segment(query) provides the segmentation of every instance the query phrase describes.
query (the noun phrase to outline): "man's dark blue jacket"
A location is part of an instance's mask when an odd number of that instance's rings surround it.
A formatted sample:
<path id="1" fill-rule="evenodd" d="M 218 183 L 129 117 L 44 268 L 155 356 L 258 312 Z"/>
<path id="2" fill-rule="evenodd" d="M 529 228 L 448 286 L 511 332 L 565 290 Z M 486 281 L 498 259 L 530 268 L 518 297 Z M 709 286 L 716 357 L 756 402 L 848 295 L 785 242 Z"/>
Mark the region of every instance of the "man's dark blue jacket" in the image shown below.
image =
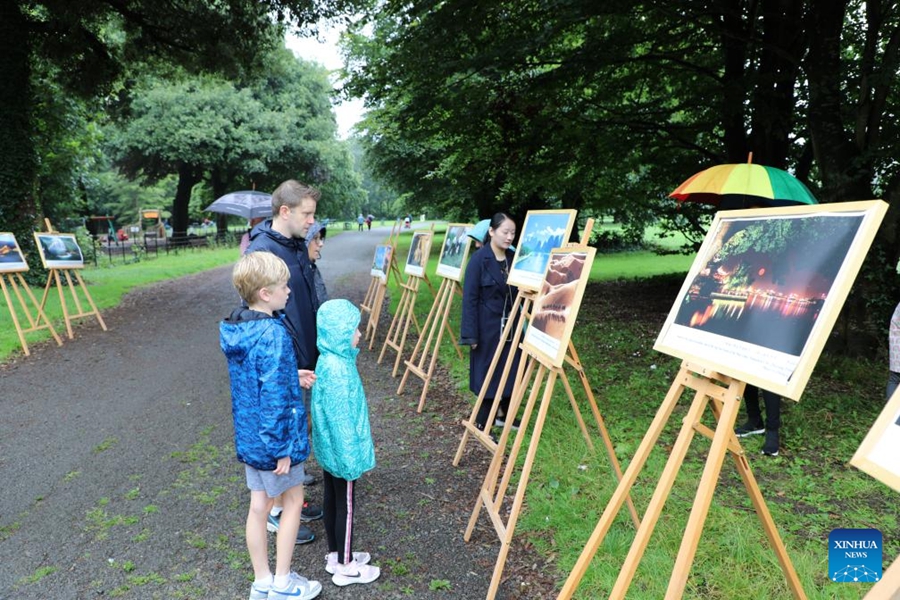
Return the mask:
<path id="1" fill-rule="evenodd" d="M 287 265 L 290 273 L 289 284 L 291 292 L 284 310 L 287 320 L 286 324 L 293 339 L 298 369 L 314 370 L 319 351 L 316 346 L 316 313 L 319 305 L 316 299 L 314 277 L 305 241 L 301 239 L 289 238 L 272 229 L 272 220 L 268 219 L 254 227 L 250 234 L 251 241 L 247 252 L 268 251 L 283 259 Z"/>

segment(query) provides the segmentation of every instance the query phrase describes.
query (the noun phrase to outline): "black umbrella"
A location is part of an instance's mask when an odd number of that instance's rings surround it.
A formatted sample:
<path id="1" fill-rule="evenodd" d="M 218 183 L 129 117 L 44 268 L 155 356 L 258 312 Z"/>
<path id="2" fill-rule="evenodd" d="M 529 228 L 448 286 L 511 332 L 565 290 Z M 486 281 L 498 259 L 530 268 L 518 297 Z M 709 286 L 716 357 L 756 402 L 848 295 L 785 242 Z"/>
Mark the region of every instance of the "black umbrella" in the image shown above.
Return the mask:
<path id="1" fill-rule="evenodd" d="M 214 212 L 234 215 L 243 217 L 249 220 L 255 218 L 272 216 L 272 195 L 256 191 L 238 191 L 223 195 L 203 210 L 210 212 Z"/>

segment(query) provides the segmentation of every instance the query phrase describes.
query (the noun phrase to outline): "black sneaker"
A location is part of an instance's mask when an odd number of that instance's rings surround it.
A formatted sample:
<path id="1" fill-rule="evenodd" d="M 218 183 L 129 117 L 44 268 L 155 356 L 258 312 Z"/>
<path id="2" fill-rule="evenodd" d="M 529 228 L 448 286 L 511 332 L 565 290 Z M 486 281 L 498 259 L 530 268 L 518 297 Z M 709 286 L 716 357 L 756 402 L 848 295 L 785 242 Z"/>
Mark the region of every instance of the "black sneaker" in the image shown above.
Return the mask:
<path id="1" fill-rule="evenodd" d="M 735 435 L 738 437 L 745 437 L 753 435 L 761 435 L 765 433 L 765 427 L 761 424 L 758 425 L 748 421 L 748 422 L 735 428 Z"/>
<path id="2" fill-rule="evenodd" d="M 480 431 L 484 431 L 485 427 L 485 425 L 476 421 L 475 423 L 475 427 Z M 488 432 L 488 434 L 494 443 L 497 444 L 498 442 L 498 438 L 494 433 L 490 432 Z"/>
<path id="3" fill-rule="evenodd" d="M 763 455 L 775 457 L 778 456 L 780 443 L 778 430 L 769 430 L 765 432 L 765 439 L 762 450 Z"/>
<path id="4" fill-rule="evenodd" d="M 323 518 L 324 514 L 323 510 L 321 506 L 312 505 L 306 502 L 305 502 L 302 508 L 301 515 L 301 522 L 309 522 L 321 519 Z"/>
<path id="5" fill-rule="evenodd" d="M 302 524 L 301 524 L 298 529 L 295 545 L 300 545 L 310 543 L 316 539 L 314 534 L 310 528 Z M 280 516 L 274 516 L 269 514 L 267 518 L 267 531 L 274 533 L 277 533 L 280 525 Z"/>

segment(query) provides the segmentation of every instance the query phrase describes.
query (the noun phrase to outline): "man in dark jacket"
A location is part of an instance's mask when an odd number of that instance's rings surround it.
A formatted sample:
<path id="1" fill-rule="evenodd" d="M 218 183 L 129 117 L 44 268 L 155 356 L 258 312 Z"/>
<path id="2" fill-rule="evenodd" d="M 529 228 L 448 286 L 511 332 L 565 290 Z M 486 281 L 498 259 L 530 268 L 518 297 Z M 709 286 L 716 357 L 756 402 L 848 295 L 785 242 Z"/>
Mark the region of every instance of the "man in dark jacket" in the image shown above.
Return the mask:
<path id="1" fill-rule="evenodd" d="M 268 251 L 283 259 L 290 269 L 289 285 L 291 292 L 288 303 L 284 311 L 293 337 L 299 370 L 313 370 L 317 359 L 315 316 L 318 307 L 312 268 L 305 241 L 310 226 L 314 223 L 317 203 L 321 195 L 319 191 L 294 180 L 288 180 L 281 184 L 272 195 L 273 217 L 256 226 L 251 232 L 248 252 Z"/>
<path id="2" fill-rule="evenodd" d="M 286 180 L 274 191 L 272 197 L 272 217 L 254 227 L 250 234 L 250 243 L 247 252 L 268 251 L 281 258 L 287 264 L 290 274 L 288 284 L 291 292 L 284 310 L 286 325 L 292 338 L 300 376 L 311 376 L 318 357 L 316 342 L 316 313 L 318 306 L 313 272 L 305 240 L 309 228 L 315 221 L 315 211 L 321 194 L 319 190 L 294 180 Z M 322 507 L 305 505 L 301 516 L 304 521 L 311 521 L 322 517 Z M 316 538 L 308 527 L 301 526 L 297 539 L 298 544 L 311 542 Z M 270 531 L 277 530 L 281 504 L 277 501 L 269 520 Z M 309 410 L 309 394 L 304 392 L 304 402 Z M 315 481 L 311 476 L 304 484 L 309 485 Z"/>

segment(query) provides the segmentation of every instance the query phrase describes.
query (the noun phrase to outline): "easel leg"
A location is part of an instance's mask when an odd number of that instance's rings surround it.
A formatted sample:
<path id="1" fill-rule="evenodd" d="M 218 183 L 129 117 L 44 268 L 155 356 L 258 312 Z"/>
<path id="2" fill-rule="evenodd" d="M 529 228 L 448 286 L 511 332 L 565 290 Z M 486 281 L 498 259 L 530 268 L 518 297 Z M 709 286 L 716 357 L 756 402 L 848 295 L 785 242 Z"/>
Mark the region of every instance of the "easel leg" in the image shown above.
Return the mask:
<path id="1" fill-rule="evenodd" d="M 610 437 L 584 372 L 577 360 L 576 354 L 576 368 L 602 438 L 617 480 L 622 481 L 622 472 Z M 575 415 L 589 448 L 594 452 L 594 446 L 579 408 L 568 378 L 568 372 L 564 370 L 562 379 Z M 640 518 L 629 494 L 626 500 L 635 528 L 640 527 Z M 574 353 L 574 348 L 570 343 L 570 351 Z"/>
<path id="2" fill-rule="evenodd" d="M 92 310 L 92 312 L 96 317 L 103 331 L 107 331 L 107 327 L 100 313 L 95 304 L 83 279 L 78 271 L 75 271 L 75 276 Z"/>
<path id="3" fill-rule="evenodd" d="M 495 567 L 486 599 L 491 600 L 495 597 L 499 587 L 508 552 L 522 506 L 528 482 L 540 441 L 542 430 L 549 408 L 558 372 L 553 370 L 548 378 L 530 442 L 514 498 L 497 562 Z M 511 458 L 507 465 L 507 471 L 512 471 L 515 467 L 515 461 Z M 538 381 L 542 378 L 539 372 Z M 499 497 L 503 497 L 502 492 Z"/>
<path id="4" fill-rule="evenodd" d="M 17 314 L 15 309 L 6 284 L 6 278 L 4 275 L 0 275 L 0 287 L 1 287 L 9 309 L 10 314 L 19 338 L 23 351 L 26 356 L 30 356 L 30 352 L 21 326 L 18 319 Z M 10 283 L 13 284 L 12 280 Z"/>
<path id="5" fill-rule="evenodd" d="M 68 339 L 74 339 L 74 337 L 67 305 L 58 272 L 56 269 L 52 269 L 51 274 L 48 278 L 47 288 L 49 288 L 50 282 L 50 278 L 52 277 L 57 287 L 60 303 L 64 317 Z"/>
<path id="6" fill-rule="evenodd" d="M 805 600 L 806 596 L 792 563 L 756 481 L 745 455 L 734 455 L 735 463 L 756 511 L 770 544 L 775 551 L 783 572 L 795 598 Z"/>
<path id="7" fill-rule="evenodd" d="M 55 330 L 51 322 L 43 310 L 42 306 L 38 302 L 31 289 L 22 276 L 18 273 L 18 277 L 20 284 L 25 290 L 33 306 L 35 306 L 38 313 L 38 323 L 42 320 L 46 325 L 58 346 L 62 346 L 62 340 Z"/>
<path id="8" fill-rule="evenodd" d="M 683 379 L 692 376 L 683 364 L 681 370 L 672 385 L 635 454 L 607 505 L 596 526 L 558 596 L 558 600 L 570 600 L 573 595 L 604 538 L 621 508 L 670 417 L 684 390 Z M 647 521 L 647 511 L 643 520 Z"/>
<path id="9" fill-rule="evenodd" d="M 682 542 L 667 589 L 666 600 L 680 599 L 684 591 L 702 531 L 719 478 L 729 442 L 734 438 L 734 429 L 740 404 L 738 397 L 742 392 L 744 386 L 743 382 L 733 381 L 729 389 L 731 393 L 725 399 L 698 488 Z M 691 421 L 690 426 L 699 420 L 699 414 Z"/>
<path id="10" fill-rule="evenodd" d="M 883 574 L 882 579 L 874 586 L 869 591 L 863 600 L 900 600 L 900 558 L 899 556 Z"/>
<path id="11" fill-rule="evenodd" d="M 479 499 L 476 503 L 464 536 L 465 541 L 469 541 L 477 521 L 482 505 L 481 498 L 483 497 L 492 502 L 504 457 L 504 453 L 500 449 L 500 444 L 495 451 L 480 492 Z M 513 449 L 508 460 L 514 462 L 513 453 L 517 453 L 524 432 L 527 428 L 527 423 L 534 406 L 539 385 L 535 384 L 532 388 L 523 418 L 524 419 L 517 434 Z M 538 363 L 532 357 L 528 357 L 525 379 L 514 395 L 519 401 L 527 386 L 525 382 L 531 381 L 531 376 Z M 499 443 L 505 445 L 509 428 L 505 427 Z M 541 381 L 543 377 L 544 366 L 539 366 L 536 381 Z M 503 485 L 504 492 L 507 486 Z"/>
<path id="12" fill-rule="evenodd" d="M 609 598 L 620 600 L 624 598 L 639 563 L 648 544 L 653 531 L 676 478 L 695 433 L 694 424 L 698 422 L 709 400 L 703 391 L 697 391 L 669 457 L 634 540 Z"/>

